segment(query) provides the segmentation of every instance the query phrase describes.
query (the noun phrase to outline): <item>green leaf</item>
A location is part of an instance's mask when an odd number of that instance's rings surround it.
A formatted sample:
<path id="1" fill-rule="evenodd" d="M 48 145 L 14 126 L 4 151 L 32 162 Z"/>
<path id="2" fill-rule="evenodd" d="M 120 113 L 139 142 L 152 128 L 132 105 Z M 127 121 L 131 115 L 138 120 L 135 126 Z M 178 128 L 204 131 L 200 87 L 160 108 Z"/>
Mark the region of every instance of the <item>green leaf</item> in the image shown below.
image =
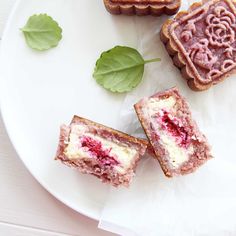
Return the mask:
<path id="1" fill-rule="evenodd" d="M 26 42 L 27 42 L 28 46 L 34 49 L 42 51 L 57 46 L 62 37 L 62 30 L 56 21 L 54 21 L 51 17 L 46 14 L 41 14 L 37 15 L 34 15 L 29 18 L 25 26 L 21 29 L 24 34 Z"/>
<path id="2" fill-rule="evenodd" d="M 94 78 L 97 82 L 99 84 L 106 89 L 111 91 L 121 93 L 130 91 L 138 85 L 141 81 L 143 76 L 144 70 L 144 64 L 156 61 L 160 61 L 159 58 L 151 60 L 145 61 L 137 50 L 129 47 L 121 46 L 117 46 L 112 49 L 102 53 L 99 59 L 97 60 L 93 75 Z"/>

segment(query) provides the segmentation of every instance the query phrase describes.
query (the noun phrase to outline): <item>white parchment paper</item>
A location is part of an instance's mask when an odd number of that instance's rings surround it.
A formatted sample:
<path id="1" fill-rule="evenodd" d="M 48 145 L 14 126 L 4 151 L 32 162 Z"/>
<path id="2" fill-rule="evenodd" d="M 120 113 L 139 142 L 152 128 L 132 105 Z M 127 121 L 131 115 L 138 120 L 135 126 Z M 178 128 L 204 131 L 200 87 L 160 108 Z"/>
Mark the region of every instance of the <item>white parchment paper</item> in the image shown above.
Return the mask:
<path id="1" fill-rule="evenodd" d="M 107 202 L 104 208 L 99 227 L 121 235 L 160 236 L 232 236 L 236 235 L 236 127 L 236 76 L 232 76 L 222 83 L 205 92 L 195 92 L 190 90 L 182 78 L 178 69 L 174 67 L 171 60 L 159 39 L 160 28 L 166 17 L 157 18 L 151 17 L 141 18 L 137 17 L 136 21 L 139 38 L 139 50 L 146 60 L 161 56 L 162 62 L 151 64 L 146 66 L 143 83 L 127 96 L 122 107 L 120 115 L 120 129 L 137 136 L 145 137 L 134 111 L 133 104 L 145 96 L 149 96 L 158 91 L 177 86 L 189 103 L 194 117 L 201 129 L 206 134 L 213 149 L 213 154 L 215 158 L 203 166 L 193 174 L 181 177 L 169 179 L 164 176 L 157 161 L 148 156 L 143 158 L 138 166 L 136 176 L 130 188 L 111 189 Z M 182 8 L 186 10 L 191 1 L 184 0 Z"/>

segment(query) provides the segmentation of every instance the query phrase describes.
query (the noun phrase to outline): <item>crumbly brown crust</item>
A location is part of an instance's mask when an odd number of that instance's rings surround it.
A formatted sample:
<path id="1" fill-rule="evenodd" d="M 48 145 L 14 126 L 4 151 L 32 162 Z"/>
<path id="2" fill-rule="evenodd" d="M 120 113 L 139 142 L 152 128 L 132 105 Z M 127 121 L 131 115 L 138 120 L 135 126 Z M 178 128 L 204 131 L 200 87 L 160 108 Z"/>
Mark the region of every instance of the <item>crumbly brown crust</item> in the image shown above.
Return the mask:
<path id="1" fill-rule="evenodd" d="M 181 4 L 181 0 L 139 0 L 141 1 L 133 0 L 125 0 L 121 1 L 108 0 L 104 0 L 104 3 L 107 10 L 112 14 L 137 15 L 141 16 L 148 15 L 159 16 L 163 14 L 172 15 L 176 14 L 177 13 L 179 9 Z"/>
<path id="2" fill-rule="evenodd" d="M 128 187 L 132 179 L 137 164 L 140 159 L 140 155 L 144 154 L 149 144 L 147 140 L 138 139 L 129 135 L 105 126 L 94 122 L 84 118 L 78 116 L 74 116 L 71 122 L 71 125 L 76 124 L 83 124 L 90 128 L 92 132 L 93 132 L 104 138 L 117 141 L 124 143 L 128 146 L 136 149 L 139 153 L 134 159 L 130 166 L 126 171 L 126 173 L 122 174 L 115 172 L 111 167 L 107 166 L 103 168 L 99 168 L 97 165 L 96 160 L 90 160 L 89 162 L 85 162 L 80 160 L 71 160 L 65 155 L 64 151 L 68 144 L 71 130 L 69 126 L 63 125 L 61 126 L 59 142 L 57 153 L 55 159 L 60 161 L 64 164 L 70 167 L 77 168 L 81 173 L 91 174 L 99 178 L 104 182 L 109 183 L 116 187 L 122 185 Z M 109 177 L 108 172 L 110 175 Z"/>
<path id="3" fill-rule="evenodd" d="M 182 11 L 177 14 L 173 19 L 168 19 L 163 25 L 161 31 L 161 35 L 160 33 L 161 40 L 164 44 L 168 53 L 172 59 L 175 66 L 179 68 L 183 77 L 187 82 L 188 85 L 192 90 L 197 91 L 201 91 L 209 89 L 211 86 L 217 84 L 222 81 L 229 77 L 232 74 L 236 72 L 236 68 L 226 73 L 217 80 L 213 80 L 212 82 L 206 83 L 202 83 L 194 74 L 194 72 L 191 67 L 188 63 L 184 55 L 173 38 L 170 33 L 170 27 L 178 20 L 179 20 L 190 13 L 194 10 L 203 6 L 207 3 L 210 2 L 213 4 L 220 1 L 221 0 L 211 0 L 213 1 L 205 0 L 200 1 L 202 2 L 197 2 L 192 4 L 187 11 Z M 224 1 L 230 2 L 236 4 L 236 0 L 226 0 Z"/>
<path id="4" fill-rule="evenodd" d="M 179 175 L 183 175 L 188 174 L 193 172 L 202 165 L 208 160 L 212 158 L 211 149 L 206 138 L 199 130 L 196 123 L 192 118 L 192 114 L 191 113 L 188 105 L 185 99 L 181 96 L 177 88 L 173 88 L 162 92 L 160 92 L 152 96 L 152 98 L 156 97 L 161 98 L 172 96 L 174 94 L 181 104 L 181 108 L 180 113 L 185 113 L 185 117 L 187 117 L 188 123 L 189 128 L 190 132 L 194 133 L 196 137 L 200 140 L 198 144 L 198 152 L 195 156 L 191 157 L 189 161 L 185 163 L 177 169 L 172 169 L 169 163 L 168 159 L 164 158 L 165 149 L 160 145 L 159 145 L 157 140 L 153 140 L 151 137 L 150 122 L 146 117 L 142 110 L 143 104 L 143 100 L 134 105 L 134 107 L 140 122 L 150 142 L 153 147 L 155 154 L 154 158 L 158 160 L 162 169 L 164 173 L 167 177 L 171 177 Z"/>

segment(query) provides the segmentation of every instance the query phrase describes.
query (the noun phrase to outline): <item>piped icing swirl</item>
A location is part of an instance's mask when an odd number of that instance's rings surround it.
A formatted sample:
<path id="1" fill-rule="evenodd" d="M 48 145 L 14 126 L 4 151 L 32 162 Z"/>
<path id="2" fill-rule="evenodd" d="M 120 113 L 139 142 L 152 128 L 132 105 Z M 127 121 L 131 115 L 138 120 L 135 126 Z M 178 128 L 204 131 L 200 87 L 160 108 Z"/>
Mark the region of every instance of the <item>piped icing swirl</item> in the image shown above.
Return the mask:
<path id="1" fill-rule="evenodd" d="M 206 19 L 207 26 L 205 32 L 208 38 L 209 42 L 212 46 L 221 47 L 231 47 L 231 45 L 235 40 L 235 32 L 233 28 L 235 25 L 235 17 L 232 13 L 221 6 L 219 6 L 215 8 L 213 13 L 208 15 Z"/>

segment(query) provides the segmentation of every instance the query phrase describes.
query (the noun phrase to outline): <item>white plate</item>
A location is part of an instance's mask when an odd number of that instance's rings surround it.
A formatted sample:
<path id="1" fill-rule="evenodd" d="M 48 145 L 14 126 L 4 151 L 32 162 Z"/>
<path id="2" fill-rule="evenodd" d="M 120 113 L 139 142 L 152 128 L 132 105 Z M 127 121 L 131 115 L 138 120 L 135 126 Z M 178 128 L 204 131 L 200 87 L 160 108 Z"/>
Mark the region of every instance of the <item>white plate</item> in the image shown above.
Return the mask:
<path id="1" fill-rule="evenodd" d="M 98 219 L 108 191 L 108 187 L 100 182 L 95 178 L 87 175 L 83 175 L 69 168 L 54 160 L 59 134 L 59 127 L 61 123 L 69 123 L 73 115 L 77 114 L 116 128 L 118 123 L 117 117 L 124 95 L 114 95 L 99 87 L 91 77 L 95 62 L 101 52 L 117 45 L 127 45 L 135 47 L 137 42 L 133 19 L 129 17 L 114 17 L 107 13 L 104 8 L 102 0 L 49 0 L 20 0 L 16 5 L 7 24 L 2 41 L 1 55 L 0 98 L 2 115 L 10 138 L 19 156 L 35 178 L 52 194 L 67 205 L 77 211 L 95 219 Z M 19 29 L 24 26 L 29 16 L 38 13 L 46 13 L 53 17 L 59 23 L 63 30 L 63 38 L 58 47 L 45 52 L 37 52 L 32 50 L 26 45 L 23 35 Z"/>

